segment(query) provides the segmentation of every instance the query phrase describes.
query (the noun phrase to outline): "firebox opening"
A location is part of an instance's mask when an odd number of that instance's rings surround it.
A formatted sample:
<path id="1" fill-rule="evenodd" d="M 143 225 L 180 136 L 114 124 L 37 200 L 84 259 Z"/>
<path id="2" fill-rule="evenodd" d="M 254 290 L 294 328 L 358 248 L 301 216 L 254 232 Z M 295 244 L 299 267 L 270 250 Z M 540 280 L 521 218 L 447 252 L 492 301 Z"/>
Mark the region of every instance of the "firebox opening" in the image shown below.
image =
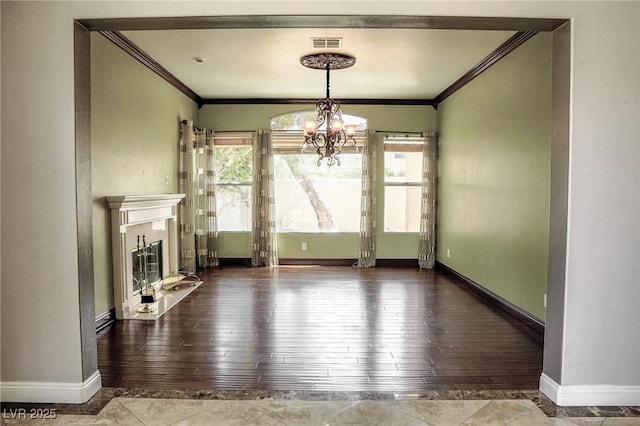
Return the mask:
<path id="1" fill-rule="evenodd" d="M 139 294 L 141 289 L 146 285 L 151 284 L 155 284 L 162 280 L 163 276 L 163 266 L 162 239 L 149 244 L 144 245 L 132 250 L 132 261 L 133 291 L 134 295 Z"/>

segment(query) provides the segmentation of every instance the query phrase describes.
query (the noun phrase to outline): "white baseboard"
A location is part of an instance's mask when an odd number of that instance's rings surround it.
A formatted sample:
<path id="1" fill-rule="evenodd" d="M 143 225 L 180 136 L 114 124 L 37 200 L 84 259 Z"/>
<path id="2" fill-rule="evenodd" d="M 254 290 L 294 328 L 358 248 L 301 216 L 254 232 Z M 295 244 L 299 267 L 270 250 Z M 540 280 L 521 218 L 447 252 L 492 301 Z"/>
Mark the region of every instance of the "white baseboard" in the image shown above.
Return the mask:
<path id="1" fill-rule="evenodd" d="M 540 377 L 540 385 L 539 390 L 559 406 L 640 406 L 640 386 L 593 385 L 560 385 L 544 373 Z"/>
<path id="2" fill-rule="evenodd" d="M 4 402 L 45 403 L 69 403 L 80 404 L 88 401 L 101 387 L 101 374 L 97 371 L 82 383 L 29 382 L 0 382 L 0 400 Z"/>

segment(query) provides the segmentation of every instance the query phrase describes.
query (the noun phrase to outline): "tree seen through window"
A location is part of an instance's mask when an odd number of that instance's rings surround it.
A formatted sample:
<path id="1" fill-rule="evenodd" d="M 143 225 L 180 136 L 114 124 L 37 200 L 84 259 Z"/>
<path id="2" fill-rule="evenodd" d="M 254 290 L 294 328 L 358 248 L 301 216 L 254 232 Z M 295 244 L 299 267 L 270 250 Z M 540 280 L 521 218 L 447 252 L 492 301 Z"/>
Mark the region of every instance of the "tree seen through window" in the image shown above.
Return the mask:
<path id="1" fill-rule="evenodd" d="M 329 167 L 325 164 L 317 165 L 317 155 L 314 148 L 303 149 L 304 134 L 303 129 L 306 122 L 315 120 L 315 111 L 299 111 L 271 118 L 271 127 L 274 131 L 274 166 L 276 201 L 276 221 L 278 231 L 317 232 L 359 232 L 362 161 L 361 151 L 345 149 L 340 155 L 341 165 Z M 366 128 L 366 119 L 346 114 L 342 114 L 346 124 L 356 124 L 361 135 Z"/>

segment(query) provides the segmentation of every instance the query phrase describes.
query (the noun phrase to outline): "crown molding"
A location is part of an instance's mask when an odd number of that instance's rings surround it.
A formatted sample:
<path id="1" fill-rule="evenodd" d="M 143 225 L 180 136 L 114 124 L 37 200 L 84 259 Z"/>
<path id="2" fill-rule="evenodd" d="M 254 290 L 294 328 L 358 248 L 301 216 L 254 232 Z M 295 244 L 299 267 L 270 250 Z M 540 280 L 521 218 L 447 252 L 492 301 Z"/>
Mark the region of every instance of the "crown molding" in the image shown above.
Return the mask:
<path id="1" fill-rule="evenodd" d="M 203 105 L 241 104 L 314 104 L 319 100 L 316 98 L 311 99 L 301 98 L 205 98 L 201 100 Z M 421 105 L 432 106 L 435 102 L 431 99 L 394 99 L 372 98 L 340 98 L 340 104 L 363 105 Z"/>
<path id="2" fill-rule="evenodd" d="M 537 33 L 537 31 L 519 31 L 488 55 L 471 69 L 433 99 L 436 107 L 440 103 L 467 84 L 497 62 L 506 56 Z"/>
<path id="3" fill-rule="evenodd" d="M 195 102 L 201 107 L 202 105 L 202 98 L 174 75 L 145 52 L 129 39 L 123 35 L 118 31 L 110 30 L 98 31 L 101 34 L 148 68 Z"/>

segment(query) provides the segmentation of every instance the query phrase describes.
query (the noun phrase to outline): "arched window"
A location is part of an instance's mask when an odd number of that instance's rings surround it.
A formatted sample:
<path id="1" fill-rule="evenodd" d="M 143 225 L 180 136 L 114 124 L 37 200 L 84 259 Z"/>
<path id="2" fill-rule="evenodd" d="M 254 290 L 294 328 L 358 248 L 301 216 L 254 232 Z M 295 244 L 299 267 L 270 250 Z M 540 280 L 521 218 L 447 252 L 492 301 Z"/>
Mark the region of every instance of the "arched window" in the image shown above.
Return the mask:
<path id="1" fill-rule="evenodd" d="M 306 110 L 287 113 L 270 118 L 270 127 L 272 130 L 272 137 L 274 153 L 303 154 L 317 154 L 314 148 L 310 146 L 304 148 L 304 129 L 305 123 L 316 120 L 315 110 Z M 342 149 L 341 160 L 346 159 L 343 154 L 361 152 L 360 148 L 366 141 L 364 133 L 367 128 L 367 120 L 362 117 L 343 113 L 342 115 L 345 125 L 356 125 L 356 136 L 355 134 L 356 145 L 352 146 L 345 144 Z M 322 131 L 326 128 L 325 123 L 318 129 Z"/>
<path id="2" fill-rule="evenodd" d="M 270 121 L 270 129 L 278 131 L 298 131 L 302 132 L 304 129 L 304 124 L 308 121 L 316 121 L 315 111 L 311 110 L 306 110 L 304 111 L 299 111 L 286 113 L 278 116 L 272 117 Z M 363 132 L 367 127 L 367 121 L 365 118 L 353 115 L 343 113 L 342 116 L 346 126 L 352 124 L 356 125 L 359 132 Z M 324 130 L 324 126 L 320 128 Z"/>
<path id="3" fill-rule="evenodd" d="M 293 112 L 273 117 L 271 122 L 274 162 L 276 221 L 278 232 L 359 232 L 362 167 L 361 145 L 365 142 L 364 132 L 367 127 L 367 119 L 342 113 L 345 124 L 353 124 L 357 125 L 356 148 L 345 145 L 340 156 L 340 166 L 327 166 L 325 161 L 317 166 L 317 152 L 311 147 L 303 148 L 305 122 L 315 120 L 315 112 L 310 110 Z"/>

